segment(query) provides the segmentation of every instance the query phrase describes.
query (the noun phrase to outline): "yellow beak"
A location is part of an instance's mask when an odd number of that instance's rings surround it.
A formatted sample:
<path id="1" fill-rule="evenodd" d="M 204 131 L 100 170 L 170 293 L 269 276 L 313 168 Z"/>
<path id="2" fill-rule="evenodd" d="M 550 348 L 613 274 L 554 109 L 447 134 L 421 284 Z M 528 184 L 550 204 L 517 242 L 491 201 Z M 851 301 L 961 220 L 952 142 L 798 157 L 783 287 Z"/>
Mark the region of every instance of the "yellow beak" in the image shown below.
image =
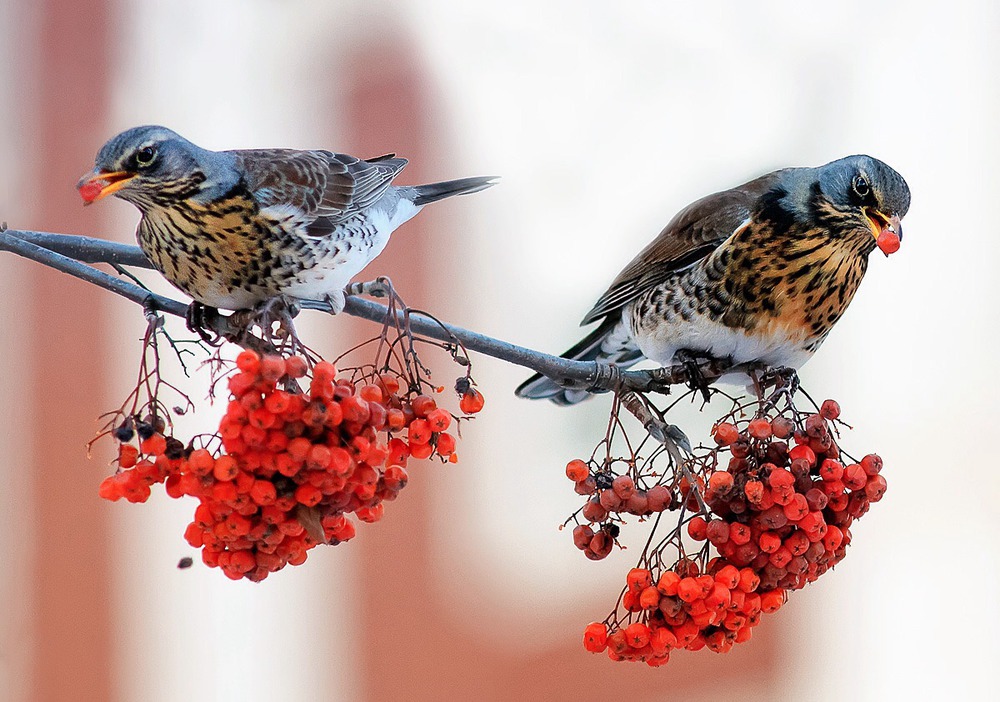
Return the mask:
<path id="1" fill-rule="evenodd" d="M 105 172 L 95 171 L 82 177 L 76 186 L 86 206 L 116 192 L 125 186 L 130 180 L 134 178 L 135 174 L 123 171 L 111 172 Z"/>
<path id="2" fill-rule="evenodd" d="M 863 210 L 873 234 L 876 239 L 886 230 L 894 232 L 901 241 L 902 238 L 902 231 L 900 218 L 896 215 L 887 215 L 877 210 L 867 207 Z"/>

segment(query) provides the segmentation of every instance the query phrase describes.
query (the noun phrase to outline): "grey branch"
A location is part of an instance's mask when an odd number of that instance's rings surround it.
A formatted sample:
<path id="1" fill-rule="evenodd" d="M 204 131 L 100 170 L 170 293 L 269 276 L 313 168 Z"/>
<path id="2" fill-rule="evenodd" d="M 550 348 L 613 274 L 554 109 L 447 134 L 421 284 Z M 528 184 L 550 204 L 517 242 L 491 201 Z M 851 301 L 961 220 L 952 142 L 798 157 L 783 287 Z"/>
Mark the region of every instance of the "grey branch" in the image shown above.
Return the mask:
<path id="1" fill-rule="evenodd" d="M 667 392 L 670 386 L 689 382 L 688 368 L 680 365 L 640 371 L 622 370 L 611 364 L 567 359 L 533 350 L 449 324 L 442 323 L 419 313 L 406 314 L 405 310 L 396 310 L 399 324 L 407 323 L 414 333 L 446 343 L 460 342 L 467 349 L 533 370 L 555 380 L 564 386 L 594 391 L 631 390 L 642 392 Z M 154 268 L 138 247 L 84 236 L 7 229 L 0 231 L 0 249 L 14 253 L 111 291 L 145 307 L 185 318 L 188 305 L 154 293 L 132 283 L 86 264 L 99 263 L 149 269 Z M 383 324 L 390 312 L 387 306 L 353 295 L 348 297 L 344 313 Z M 706 360 L 697 366 L 705 380 L 710 381 L 735 368 L 731 362 L 724 360 Z M 237 337 L 241 330 L 230 324 L 228 317 L 220 315 L 213 331 L 227 338 Z M 329 311 L 327 302 L 307 300 L 298 302 L 302 308 Z"/>

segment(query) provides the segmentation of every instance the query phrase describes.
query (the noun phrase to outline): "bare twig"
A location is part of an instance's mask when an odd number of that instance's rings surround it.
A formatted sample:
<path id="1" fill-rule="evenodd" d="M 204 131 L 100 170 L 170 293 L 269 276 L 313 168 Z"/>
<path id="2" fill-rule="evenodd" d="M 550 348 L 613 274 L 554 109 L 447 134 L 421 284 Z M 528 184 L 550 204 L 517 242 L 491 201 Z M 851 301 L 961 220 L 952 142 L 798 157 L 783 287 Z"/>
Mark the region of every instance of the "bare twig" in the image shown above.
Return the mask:
<path id="1" fill-rule="evenodd" d="M 397 309 L 352 295 L 347 297 L 345 314 L 384 324 L 388 315 L 395 315 L 397 324 L 408 324 L 412 332 L 446 343 L 458 341 L 470 350 L 530 369 L 553 379 L 567 387 L 596 391 L 633 390 L 640 392 L 667 392 L 670 386 L 689 382 L 689 370 L 682 365 L 639 371 L 622 370 L 611 364 L 570 360 L 537 351 L 439 321 L 420 314 Z M 9 251 L 111 291 L 143 306 L 183 318 L 187 310 L 186 304 L 151 292 L 86 264 L 101 263 L 151 269 L 152 265 L 138 247 L 89 237 L 9 229 L 0 232 L 0 251 Z M 732 370 L 740 370 L 728 360 L 707 360 L 696 365 L 702 376 L 709 382 Z M 237 338 L 242 330 L 230 323 L 228 317 L 220 315 L 212 331 L 227 338 Z M 326 301 L 303 300 L 298 302 L 301 308 L 330 312 L 330 305 Z"/>

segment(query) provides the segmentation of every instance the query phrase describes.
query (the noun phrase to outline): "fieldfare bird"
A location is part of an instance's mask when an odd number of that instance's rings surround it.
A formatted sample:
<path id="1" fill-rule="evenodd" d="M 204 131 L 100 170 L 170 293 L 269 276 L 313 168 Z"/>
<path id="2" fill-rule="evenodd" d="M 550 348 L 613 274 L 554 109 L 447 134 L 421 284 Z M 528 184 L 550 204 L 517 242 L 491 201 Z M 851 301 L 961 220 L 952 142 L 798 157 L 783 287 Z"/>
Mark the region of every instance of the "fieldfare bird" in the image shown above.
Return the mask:
<path id="1" fill-rule="evenodd" d="M 598 327 L 562 356 L 572 359 L 609 362 L 626 369 L 645 358 L 664 365 L 698 356 L 732 360 L 733 364 L 758 363 L 774 368 L 798 369 L 817 350 L 852 299 L 867 268 L 868 257 L 878 243 L 887 254 L 894 251 L 902 234 L 900 223 L 910 204 L 910 191 L 902 176 L 884 163 L 867 155 L 853 155 L 816 168 L 782 169 L 727 191 L 712 194 L 688 206 L 622 271 L 581 323 L 601 322 Z M 564 387 L 538 374 L 517 388 L 517 396 L 573 405 L 589 396 L 588 391 Z"/>
<path id="2" fill-rule="evenodd" d="M 391 154 L 368 160 L 324 150 L 267 149 L 216 151 L 203 149 L 162 126 L 139 126 L 116 135 L 98 151 L 94 169 L 77 183 L 86 204 L 112 194 L 134 204 L 143 213 L 136 232 L 139 245 L 155 267 L 173 284 L 203 306 L 236 310 L 251 308 L 277 298 L 329 300 L 336 313 L 344 308 L 344 286 L 384 249 L 392 232 L 427 204 L 451 196 L 477 192 L 495 184 L 495 177 L 476 177 L 416 186 L 395 186 L 390 184 L 408 162 Z"/>

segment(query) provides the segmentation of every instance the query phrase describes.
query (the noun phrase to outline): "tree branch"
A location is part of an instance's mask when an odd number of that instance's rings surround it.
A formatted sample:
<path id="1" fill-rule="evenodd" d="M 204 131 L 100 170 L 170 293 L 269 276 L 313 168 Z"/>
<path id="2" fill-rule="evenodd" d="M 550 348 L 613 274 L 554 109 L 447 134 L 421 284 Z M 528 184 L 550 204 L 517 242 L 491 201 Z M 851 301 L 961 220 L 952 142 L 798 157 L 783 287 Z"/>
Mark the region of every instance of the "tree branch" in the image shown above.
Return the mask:
<path id="1" fill-rule="evenodd" d="M 412 332 L 447 343 L 461 342 L 467 349 L 527 368 L 546 376 L 567 387 L 597 391 L 609 391 L 619 388 L 644 392 L 667 392 L 672 385 L 690 382 L 688 368 L 682 365 L 639 371 L 622 370 L 611 364 L 567 359 L 540 352 L 452 325 L 439 322 L 425 315 L 399 310 L 395 313 L 400 324 L 408 322 Z M 188 308 L 186 304 L 154 293 L 86 264 L 100 263 L 149 269 L 154 268 L 138 247 L 89 237 L 7 229 L 0 231 L 0 251 L 9 251 L 113 292 L 140 305 L 184 318 Z M 344 313 L 378 323 L 385 322 L 389 310 L 386 306 L 357 296 L 348 296 Z M 696 366 L 705 380 L 710 381 L 735 368 L 728 360 L 706 360 Z M 221 336 L 232 337 L 243 331 L 231 324 L 228 317 L 220 315 L 212 330 Z M 297 302 L 302 308 L 330 312 L 329 304 L 323 301 L 303 300 Z"/>

